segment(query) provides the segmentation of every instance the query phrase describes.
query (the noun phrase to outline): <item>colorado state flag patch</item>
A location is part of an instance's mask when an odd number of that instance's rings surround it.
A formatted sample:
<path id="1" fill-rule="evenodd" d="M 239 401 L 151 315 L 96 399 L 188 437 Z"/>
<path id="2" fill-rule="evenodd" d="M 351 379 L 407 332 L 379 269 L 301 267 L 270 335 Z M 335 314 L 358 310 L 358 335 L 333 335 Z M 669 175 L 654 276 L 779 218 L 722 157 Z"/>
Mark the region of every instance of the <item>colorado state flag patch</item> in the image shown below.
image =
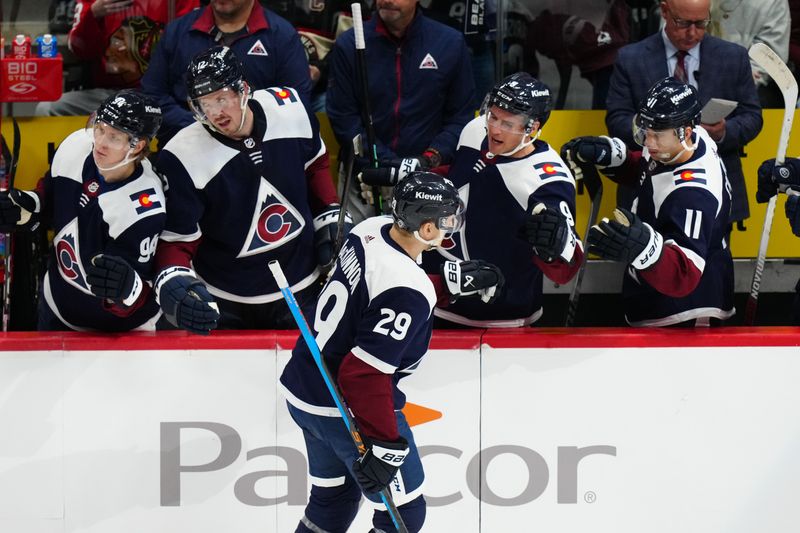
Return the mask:
<path id="1" fill-rule="evenodd" d="M 538 172 L 540 179 L 545 180 L 554 177 L 568 177 L 568 173 L 564 172 L 564 168 L 559 162 L 543 162 L 534 165 L 534 167 Z"/>
<path id="2" fill-rule="evenodd" d="M 129 195 L 129 197 L 135 206 L 136 213 L 141 214 L 152 209 L 158 208 L 162 206 L 161 202 L 158 199 L 155 189 L 151 188 Z"/>
<path id="3" fill-rule="evenodd" d="M 673 172 L 674 180 L 674 185 L 680 185 L 686 183 L 692 183 L 707 184 L 705 169 L 699 168 L 684 168 L 682 169 L 678 169 Z"/>
<path id="4" fill-rule="evenodd" d="M 279 105 L 285 105 L 288 101 L 293 103 L 297 103 L 297 98 L 293 92 L 287 89 L 279 88 L 267 88 L 266 91 L 270 93 L 276 100 Z"/>

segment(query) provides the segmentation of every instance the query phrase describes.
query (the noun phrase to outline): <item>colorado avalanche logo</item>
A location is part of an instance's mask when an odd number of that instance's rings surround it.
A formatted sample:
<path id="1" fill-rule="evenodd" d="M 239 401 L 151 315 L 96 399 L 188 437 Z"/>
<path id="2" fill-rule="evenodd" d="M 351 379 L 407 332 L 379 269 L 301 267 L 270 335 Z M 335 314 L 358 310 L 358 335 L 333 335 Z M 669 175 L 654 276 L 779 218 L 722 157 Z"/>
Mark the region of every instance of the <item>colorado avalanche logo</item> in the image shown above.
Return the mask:
<path id="1" fill-rule="evenodd" d="M 64 227 L 54 239 L 54 245 L 60 274 L 65 281 L 85 293 L 92 294 L 87 283 L 81 264 L 78 239 L 77 226 L 77 218 L 66 225 Z"/>
<path id="2" fill-rule="evenodd" d="M 259 189 L 258 197 L 251 227 L 243 247 L 238 256 L 243 257 L 259 254 L 278 247 L 300 235 L 306 223 L 299 211 L 282 195 L 262 177 Z"/>

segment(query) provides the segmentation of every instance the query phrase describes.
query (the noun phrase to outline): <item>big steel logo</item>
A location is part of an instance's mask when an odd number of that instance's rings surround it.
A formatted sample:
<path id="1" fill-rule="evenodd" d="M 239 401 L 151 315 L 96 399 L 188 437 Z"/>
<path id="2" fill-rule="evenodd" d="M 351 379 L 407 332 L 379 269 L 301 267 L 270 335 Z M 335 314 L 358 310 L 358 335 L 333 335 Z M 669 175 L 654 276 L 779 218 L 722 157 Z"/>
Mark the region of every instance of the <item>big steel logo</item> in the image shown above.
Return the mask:
<path id="1" fill-rule="evenodd" d="M 242 454 L 242 438 L 234 428 L 222 422 L 161 422 L 160 435 L 160 472 L 161 506 L 181 506 L 181 485 L 198 473 L 218 471 L 230 467 Z M 490 505 L 509 507 L 526 505 L 544 494 L 550 482 L 550 466 L 540 453 L 530 448 L 517 445 L 498 445 L 482 449 L 467 462 L 466 481 L 469 492 L 476 498 Z M 308 487 L 307 462 L 304 452 L 291 447 L 279 446 L 267 446 L 246 451 L 247 461 L 264 456 L 277 456 L 286 463 L 285 470 L 270 470 L 249 472 L 237 479 L 234 485 L 234 495 L 241 503 L 252 506 L 266 506 L 282 504 L 303 506 L 307 503 Z M 582 446 L 558 446 L 557 451 L 556 500 L 558 504 L 577 504 L 578 498 L 579 464 L 593 454 L 616 457 L 617 447 L 609 445 Z M 496 458 L 508 455 L 522 461 L 527 469 L 528 483 L 519 494 L 512 496 L 501 496 L 488 484 L 487 471 Z M 204 464 L 184 465 L 181 460 L 181 433 L 185 430 L 210 432 L 220 441 L 219 452 L 213 460 Z M 443 417 L 441 412 L 410 403 L 403 409 L 409 424 L 413 426 L 435 421 Z M 286 478 L 286 494 L 268 499 L 256 492 L 256 485 L 259 480 L 275 476 Z M 435 445 L 423 445 L 418 448 L 424 464 L 426 456 L 443 455 L 458 460 L 464 455 L 464 451 L 451 446 Z M 459 501 L 465 497 L 460 490 L 450 494 L 432 496 L 425 494 L 428 507 L 445 506 Z"/>

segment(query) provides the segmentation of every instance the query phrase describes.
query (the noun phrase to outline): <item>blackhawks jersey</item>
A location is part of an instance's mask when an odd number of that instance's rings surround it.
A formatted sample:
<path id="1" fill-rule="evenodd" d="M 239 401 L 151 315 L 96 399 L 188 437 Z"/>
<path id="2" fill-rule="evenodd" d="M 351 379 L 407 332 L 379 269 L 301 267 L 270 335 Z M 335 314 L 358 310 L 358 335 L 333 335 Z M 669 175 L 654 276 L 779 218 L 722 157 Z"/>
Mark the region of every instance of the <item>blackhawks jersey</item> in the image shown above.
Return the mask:
<path id="1" fill-rule="evenodd" d="M 405 406 L 405 395 L 396 387 L 399 380 L 415 371 L 427 350 L 432 331 L 432 310 L 437 299 L 432 282 L 418 265 L 388 234 L 393 223 L 390 217 L 381 216 L 368 219 L 357 225 L 348 235 L 337 259 L 332 276 L 321 292 L 313 313 L 307 315 L 315 319 L 310 325 L 330 372 L 335 380 L 343 360 L 350 353 L 360 360 L 383 373 L 391 376 L 395 410 Z M 322 416 L 340 416 L 305 342 L 298 342 L 280 380 L 282 390 L 288 402 L 299 409 Z"/>
<path id="2" fill-rule="evenodd" d="M 426 254 L 423 263 L 427 272 L 437 274 L 443 262 L 453 256 L 463 260 L 480 259 L 498 265 L 505 278 L 505 288 L 497 300 L 489 306 L 476 298 L 461 298 L 449 306 L 435 309 L 436 316 L 458 323 L 478 327 L 518 327 L 534 323 L 542 314 L 543 263 L 537 262 L 532 248 L 523 233 L 524 223 L 533 206 L 540 202 L 566 215 L 577 244 L 575 264 L 570 268 L 569 279 L 579 267 L 582 246 L 574 233 L 575 182 L 570 170 L 557 153 L 545 141 L 535 140 L 533 153 L 521 158 L 498 156 L 488 160 L 485 117 L 480 116 L 469 122 L 462 132 L 455 158 L 448 176 L 458 189 L 467 208 L 463 228 L 442 244 L 439 254 Z"/>
<path id="3" fill-rule="evenodd" d="M 642 153 L 642 173 L 640 189 L 633 210 L 645 222 L 662 235 L 665 249 L 669 246 L 674 249 L 669 255 L 663 252 L 661 257 L 651 269 L 652 273 L 628 267 L 623 284 L 623 294 L 626 319 L 633 326 L 665 326 L 702 318 L 727 319 L 734 314 L 733 262 L 726 238 L 731 201 L 731 193 L 724 166 L 718 156 L 715 143 L 701 127 L 696 127 L 693 134 L 697 148 L 688 161 L 677 165 L 665 165 L 651 159 L 646 149 Z M 684 296 L 675 297 L 677 293 L 686 292 L 682 286 L 694 275 L 699 275 L 699 281 L 694 289 Z"/>
<path id="4" fill-rule="evenodd" d="M 192 268 L 214 296 L 241 303 L 258 304 L 281 300 L 281 294 L 267 267 L 268 261 L 279 260 L 294 291 L 298 291 L 311 285 L 319 276 L 314 249 L 314 231 L 306 169 L 326 154 L 315 116 L 307 112 L 296 91 L 290 88 L 270 88 L 254 92 L 248 104 L 254 115 L 254 126 L 251 136 L 243 140 L 235 140 L 211 131 L 198 122 L 184 128 L 170 140 L 160 154 L 156 167 L 166 176 L 169 208 L 161 245 L 200 242 L 192 259 Z"/>
<path id="5" fill-rule="evenodd" d="M 147 159 L 142 160 L 132 176 L 121 182 L 107 183 L 99 173 L 92 156 L 93 141 L 83 129 L 71 134 L 61 144 L 54 157 L 49 176 L 45 177 L 37 190 L 41 201 L 43 219 L 51 221 L 55 234 L 53 242 L 54 253 L 49 262 L 43 285 L 43 295 L 46 303 L 59 320 L 72 329 L 82 331 L 125 331 L 139 328 L 153 329 L 160 311 L 151 293 L 139 308 L 131 312 L 93 295 L 86 279 L 86 267 L 94 256 L 100 253 L 121 257 L 146 281 L 153 280 L 153 259 L 158 238 L 166 219 L 162 183 Z"/>

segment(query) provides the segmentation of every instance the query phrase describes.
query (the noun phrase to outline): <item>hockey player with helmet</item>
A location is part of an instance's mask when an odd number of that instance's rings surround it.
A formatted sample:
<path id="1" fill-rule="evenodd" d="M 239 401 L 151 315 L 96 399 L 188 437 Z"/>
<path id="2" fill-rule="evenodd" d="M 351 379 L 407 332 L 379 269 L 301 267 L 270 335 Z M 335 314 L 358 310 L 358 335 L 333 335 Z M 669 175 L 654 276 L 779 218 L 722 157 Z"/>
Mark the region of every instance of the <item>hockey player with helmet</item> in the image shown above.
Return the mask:
<path id="1" fill-rule="evenodd" d="M 464 205 L 451 181 L 429 172 L 413 172 L 395 188 L 392 203 L 392 216 L 371 217 L 357 225 L 347 237 L 332 274 L 309 317 L 316 317 L 311 325 L 323 357 L 357 423 L 367 451 L 361 458 L 305 343 L 299 340 L 281 377 L 280 386 L 293 419 L 302 428 L 307 448 L 312 486 L 309 502 L 295 533 L 347 531 L 358 510 L 362 491 L 374 505 L 373 531 L 395 531 L 390 518 L 381 503 L 379 492 L 388 486 L 409 533 L 419 532 L 424 522 L 426 505 L 422 493 L 423 469 L 411 430 L 402 412 L 406 397 L 397 385 L 402 378 L 415 372 L 428 348 L 432 330 L 432 311 L 438 298 L 436 288 L 418 264 L 418 256 L 440 244 L 461 226 Z M 495 289 L 498 274 L 495 266 L 485 265 L 495 276 L 476 279 L 466 290 L 487 294 Z"/>
<path id="2" fill-rule="evenodd" d="M 559 283 L 567 283 L 579 269 L 583 255 L 582 245 L 574 230 L 575 182 L 567 166 L 550 146 L 538 138 L 550 114 L 551 100 L 549 87 L 526 73 L 515 73 L 497 84 L 485 97 L 480 116 L 469 122 L 461 133 L 454 162 L 450 168 L 449 177 L 455 184 L 468 208 L 464 228 L 441 246 L 441 254 L 428 254 L 424 263 L 427 272 L 437 272 L 451 255 L 466 260 L 477 256 L 497 265 L 505 276 L 505 290 L 490 307 L 474 299 L 460 299 L 435 309 L 436 316 L 453 323 L 479 327 L 516 327 L 530 325 L 542 316 L 542 274 Z M 451 279 L 456 272 L 444 272 L 445 281 Z"/>
<path id="3" fill-rule="evenodd" d="M 146 158 L 149 144 L 161 124 L 161 110 L 151 99 L 134 90 L 123 90 L 105 100 L 91 118 L 86 128 L 72 133 L 60 145 L 54 156 L 49 173 L 39 181 L 35 191 L 10 190 L 0 193 L 0 231 L 33 230 L 40 225 L 54 229 L 53 253 L 44 279 L 38 313 L 39 330 L 118 331 L 153 328 L 160 313 L 148 283 L 152 278 L 154 249 L 166 217 L 162 183 Z"/>
<path id="4" fill-rule="evenodd" d="M 786 158 L 782 164 L 776 164 L 774 158 L 763 162 L 758 169 L 758 189 L 756 195 L 757 203 L 766 203 L 780 191 L 787 194 L 784 206 L 784 211 L 794 235 L 800 237 L 800 158 Z M 792 324 L 800 325 L 800 280 L 794 289 L 796 293 L 791 320 Z"/>
<path id="5" fill-rule="evenodd" d="M 800 237 L 800 159 L 794 158 L 786 158 L 782 164 L 775 165 L 775 158 L 764 161 L 758 168 L 758 189 L 756 195 L 757 203 L 766 203 L 780 191 L 787 194 L 785 205 L 785 213 L 788 218 L 793 234 Z"/>
<path id="6" fill-rule="evenodd" d="M 706 325 L 730 318 L 734 313 L 733 263 L 726 236 L 731 200 L 730 186 L 714 142 L 699 124 L 700 107 L 696 89 L 673 78 L 665 78 L 654 85 L 642 100 L 634 120 L 634 137 L 644 151 L 628 152 L 620 139 L 605 137 L 579 137 L 567 143 L 562 149 L 571 164 L 595 163 L 614 181 L 637 185 L 637 195 L 631 211 L 619 208 L 614 211 L 614 220 L 604 220 L 592 228 L 587 238 L 588 251 L 606 259 L 628 264 L 623 283 L 623 296 L 626 320 L 633 326 Z"/>
<path id="7" fill-rule="evenodd" d="M 165 230 L 160 241 L 156 259 L 159 270 L 155 286 L 156 295 L 169 323 L 196 333 L 207 333 L 218 326 L 228 329 L 289 328 L 294 324 L 274 280 L 266 274 L 269 260 L 280 259 L 299 301 L 313 301 L 319 286 L 320 266 L 331 262 L 339 212 L 338 201 L 329 172 L 328 157 L 315 116 L 307 111 L 294 88 L 276 87 L 253 91 L 243 76 L 242 67 L 229 47 L 215 46 L 195 56 L 189 65 L 186 80 L 190 104 L 198 121 L 177 133 L 159 154 L 157 169 L 167 177 L 169 210 Z"/>

